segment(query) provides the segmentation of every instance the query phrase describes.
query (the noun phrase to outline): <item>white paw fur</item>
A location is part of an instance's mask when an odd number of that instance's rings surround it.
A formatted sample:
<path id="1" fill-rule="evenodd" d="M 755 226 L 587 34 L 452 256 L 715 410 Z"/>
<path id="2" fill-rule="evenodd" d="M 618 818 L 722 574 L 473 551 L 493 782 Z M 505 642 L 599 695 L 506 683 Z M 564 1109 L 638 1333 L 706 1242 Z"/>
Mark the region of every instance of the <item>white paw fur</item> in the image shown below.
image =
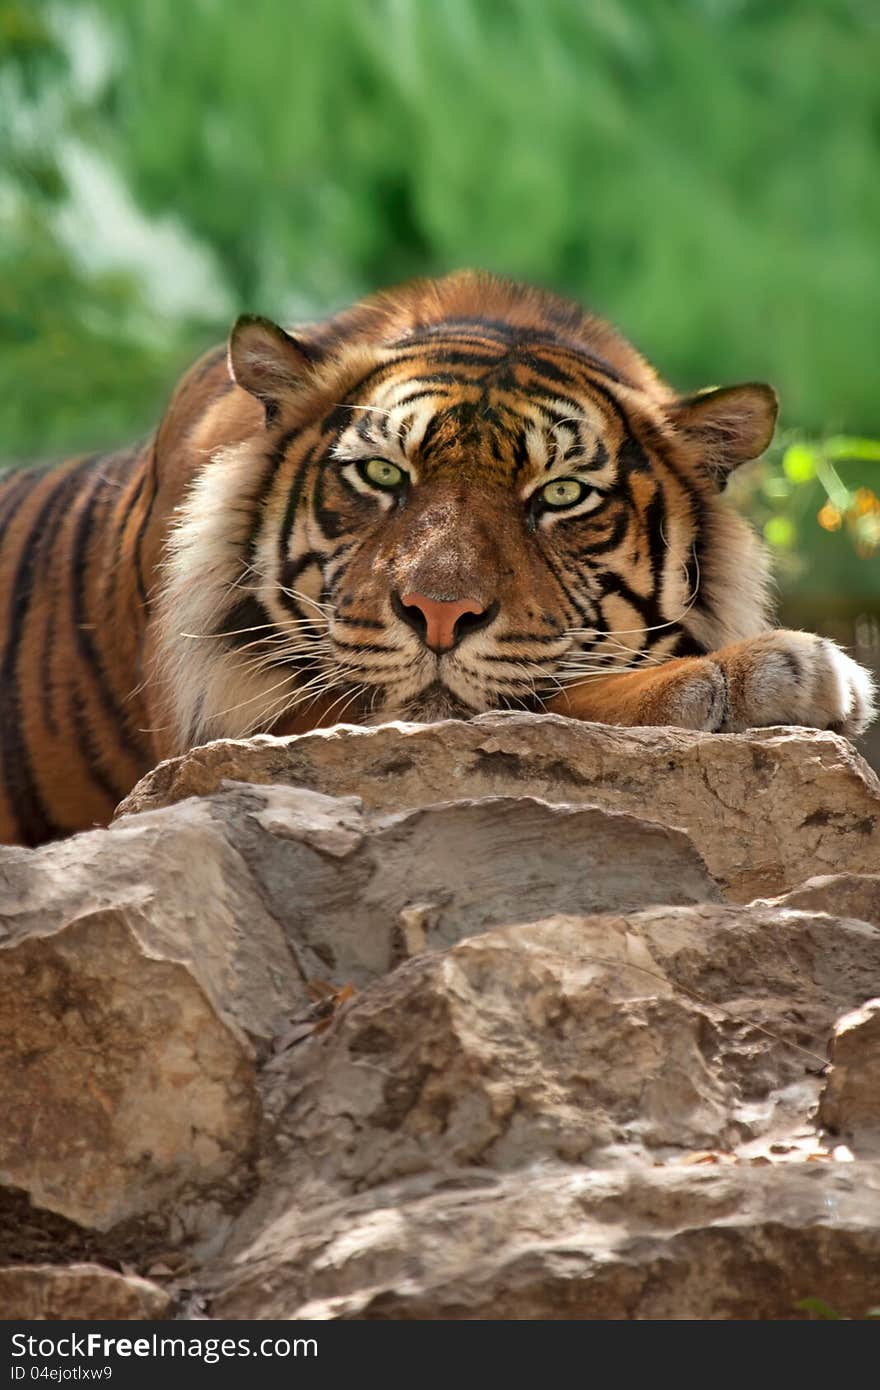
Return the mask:
<path id="1" fill-rule="evenodd" d="M 780 630 L 737 645 L 728 654 L 723 650 L 713 656 L 727 677 L 728 709 L 722 728 L 735 732 L 751 727 L 791 724 L 833 730 L 854 738 L 867 728 L 875 714 L 874 687 L 872 676 L 831 641 L 810 633 Z"/>

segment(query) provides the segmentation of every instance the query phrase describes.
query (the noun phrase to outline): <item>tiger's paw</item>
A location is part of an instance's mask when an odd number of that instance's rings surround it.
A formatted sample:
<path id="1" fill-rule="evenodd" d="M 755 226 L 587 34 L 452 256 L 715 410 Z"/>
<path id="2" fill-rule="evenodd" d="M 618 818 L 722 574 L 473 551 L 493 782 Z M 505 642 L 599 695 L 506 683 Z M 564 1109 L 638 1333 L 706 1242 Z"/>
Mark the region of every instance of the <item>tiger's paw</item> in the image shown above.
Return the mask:
<path id="1" fill-rule="evenodd" d="M 830 730 L 855 738 L 869 726 L 876 712 L 873 677 L 831 641 L 811 633 L 780 630 L 726 647 L 706 658 L 722 675 L 726 689 L 726 707 L 717 729 L 732 733 L 755 727 L 790 724 Z"/>

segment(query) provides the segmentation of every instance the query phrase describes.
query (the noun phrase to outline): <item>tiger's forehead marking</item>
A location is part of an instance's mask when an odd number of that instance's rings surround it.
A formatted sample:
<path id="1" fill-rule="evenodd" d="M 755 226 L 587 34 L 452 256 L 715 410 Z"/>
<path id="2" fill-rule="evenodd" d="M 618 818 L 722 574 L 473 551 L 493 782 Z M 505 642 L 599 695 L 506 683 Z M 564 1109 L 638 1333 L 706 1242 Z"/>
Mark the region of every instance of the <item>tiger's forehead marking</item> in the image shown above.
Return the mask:
<path id="1" fill-rule="evenodd" d="M 348 460 L 381 455 L 426 477 L 451 469 L 518 481 L 575 469 L 608 468 L 609 456 L 601 438 L 617 430 L 618 420 L 604 408 L 608 386 L 592 391 L 594 372 L 618 379 L 590 358 L 565 348 L 570 357 L 560 395 L 559 369 L 550 358 L 560 345 L 545 337 L 511 342 L 498 336 L 485 340 L 451 334 L 447 331 L 416 340 L 410 337 L 380 352 L 377 368 L 345 404 L 352 418 L 341 431 L 332 452 L 337 459 Z"/>
<path id="2" fill-rule="evenodd" d="M 427 353 L 448 353 L 452 351 L 495 351 L 499 357 L 504 356 L 510 359 L 523 358 L 543 352 L 588 366 L 613 381 L 633 384 L 604 357 L 586 347 L 583 342 L 576 343 L 566 336 L 558 333 L 548 324 L 532 327 L 503 320 L 480 317 L 448 318 L 436 323 L 414 328 L 388 345 L 391 352 L 413 349 Z"/>

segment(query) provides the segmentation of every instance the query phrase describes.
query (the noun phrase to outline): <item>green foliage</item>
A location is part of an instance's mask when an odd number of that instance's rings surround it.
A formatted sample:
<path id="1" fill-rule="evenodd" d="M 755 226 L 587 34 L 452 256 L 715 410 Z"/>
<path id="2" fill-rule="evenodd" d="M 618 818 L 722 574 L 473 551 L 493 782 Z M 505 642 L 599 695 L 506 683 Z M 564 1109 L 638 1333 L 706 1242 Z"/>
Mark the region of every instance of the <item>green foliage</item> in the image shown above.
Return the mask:
<path id="1" fill-rule="evenodd" d="M 822 1320 L 849 1320 L 824 1300 L 816 1297 L 809 1297 L 799 1301 L 794 1305 L 797 1309 L 810 1314 L 811 1319 Z M 880 1318 L 880 1308 L 869 1308 L 863 1315 L 864 1319 L 870 1320 Z"/>
<path id="2" fill-rule="evenodd" d="M 808 1313 L 813 1317 L 819 1320 L 842 1320 L 843 1316 L 822 1299 L 814 1297 L 810 1297 L 801 1300 L 795 1305 L 797 1309 Z"/>
<path id="3" fill-rule="evenodd" d="M 860 601 L 880 601 L 880 440 L 839 436 L 819 440 L 783 431 L 763 459 L 732 478 L 729 490 L 732 500 L 757 524 L 776 553 L 778 574 L 788 593 L 812 597 L 828 594 L 847 594 Z"/>
<path id="4" fill-rule="evenodd" d="M 28 258 L 15 263 L 7 241 L 0 237 L 0 381 L 0 455 L 4 460 L 63 455 L 77 450 L 99 448 L 135 438 L 152 423 L 157 408 L 176 375 L 202 345 L 196 334 L 177 334 L 170 345 L 144 329 L 137 288 L 127 276 L 109 271 L 86 279 L 71 275 L 69 260 L 42 222 L 29 216 L 20 233 L 28 242 Z"/>

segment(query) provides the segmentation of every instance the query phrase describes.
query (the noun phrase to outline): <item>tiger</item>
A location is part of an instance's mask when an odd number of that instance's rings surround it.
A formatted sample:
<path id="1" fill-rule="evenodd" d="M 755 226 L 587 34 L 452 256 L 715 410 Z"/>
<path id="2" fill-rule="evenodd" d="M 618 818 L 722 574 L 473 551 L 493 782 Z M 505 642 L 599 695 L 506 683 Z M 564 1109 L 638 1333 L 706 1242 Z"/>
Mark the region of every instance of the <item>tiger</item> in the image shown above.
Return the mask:
<path id="1" fill-rule="evenodd" d="M 732 469 L 763 454 L 774 432 L 778 401 L 771 387 L 757 382 L 678 395 L 616 328 L 564 297 L 484 272 L 462 271 L 385 290 L 329 317 L 288 330 L 257 314 L 238 317 L 224 346 L 210 351 L 183 376 L 156 431 L 137 447 L 9 473 L 0 486 L 0 581 L 5 617 L 0 695 L 0 840 L 31 846 L 109 821 L 117 804 L 156 762 L 217 738 L 296 734 L 332 725 L 467 718 L 488 711 L 523 710 L 621 726 L 668 725 L 716 733 L 792 723 L 857 736 L 875 713 L 871 677 L 833 642 L 810 633 L 772 628 L 767 555 L 755 532 L 722 494 Z"/>

